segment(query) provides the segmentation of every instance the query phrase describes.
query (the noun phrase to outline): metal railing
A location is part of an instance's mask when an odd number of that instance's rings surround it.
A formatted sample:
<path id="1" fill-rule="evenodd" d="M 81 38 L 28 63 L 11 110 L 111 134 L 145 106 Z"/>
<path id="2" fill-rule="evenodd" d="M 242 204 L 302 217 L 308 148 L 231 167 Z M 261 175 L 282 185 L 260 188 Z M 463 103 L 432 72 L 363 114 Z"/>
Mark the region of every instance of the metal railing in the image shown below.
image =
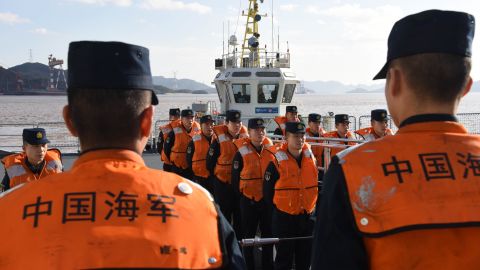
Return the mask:
<path id="1" fill-rule="evenodd" d="M 243 54 L 243 56 L 241 52 L 235 52 L 222 55 L 221 62 L 222 66 L 218 66 L 215 68 L 236 68 L 243 67 L 247 68 L 251 67 L 260 68 L 268 67 L 283 68 L 290 68 L 290 53 L 271 52 L 267 52 L 263 49 L 259 49 L 259 53 L 250 53 L 247 49 L 248 53 Z"/>

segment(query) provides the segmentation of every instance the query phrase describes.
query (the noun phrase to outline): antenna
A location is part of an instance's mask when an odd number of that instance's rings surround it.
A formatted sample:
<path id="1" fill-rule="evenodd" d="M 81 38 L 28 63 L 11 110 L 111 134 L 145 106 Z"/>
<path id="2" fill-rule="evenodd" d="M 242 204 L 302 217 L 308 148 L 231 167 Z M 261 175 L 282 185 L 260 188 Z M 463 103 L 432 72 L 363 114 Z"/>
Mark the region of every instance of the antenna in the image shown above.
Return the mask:
<path id="1" fill-rule="evenodd" d="M 225 53 L 225 31 L 224 22 L 222 22 L 222 37 L 223 41 L 222 48 L 222 58 L 224 57 Z"/>
<path id="2" fill-rule="evenodd" d="M 279 31 L 280 27 L 279 25 L 278 28 L 278 33 L 277 31 L 278 36 L 277 40 L 278 52 L 280 52 L 280 29 Z"/>
<path id="3" fill-rule="evenodd" d="M 32 49 L 29 49 L 29 62 L 32 63 L 33 63 L 33 56 Z"/>
<path id="4" fill-rule="evenodd" d="M 272 11 L 272 20 L 271 18 L 272 24 L 272 36 L 271 34 L 272 38 L 272 52 L 274 52 L 274 0 L 272 0 L 271 13 Z"/>

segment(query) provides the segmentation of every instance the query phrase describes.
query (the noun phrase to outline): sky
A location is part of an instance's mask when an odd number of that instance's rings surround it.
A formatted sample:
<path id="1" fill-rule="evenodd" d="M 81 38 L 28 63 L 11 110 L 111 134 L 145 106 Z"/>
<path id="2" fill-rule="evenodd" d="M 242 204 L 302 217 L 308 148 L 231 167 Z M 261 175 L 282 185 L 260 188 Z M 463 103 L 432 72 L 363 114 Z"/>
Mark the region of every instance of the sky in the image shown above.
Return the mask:
<path id="1" fill-rule="evenodd" d="M 67 62 L 68 44 L 72 41 L 84 40 L 119 41 L 145 46 L 150 49 L 150 59 L 153 76 L 161 76 L 193 79 L 209 85 L 217 72 L 214 68 L 214 59 L 221 56 L 223 39 L 234 33 L 240 41 L 243 37 L 245 18 L 238 15 L 249 6 L 247 0 L 16 0 L 0 0 L 0 66 L 9 67 L 30 61 L 30 51 L 34 62 L 47 63 L 50 54 Z M 287 40 L 291 56 L 292 68 L 301 80 L 338 81 L 347 84 L 374 84 L 372 78 L 384 64 L 386 57 L 388 35 L 394 22 L 407 15 L 429 9 L 443 9 L 465 11 L 480 19 L 480 2 L 468 0 L 430 0 L 378 1 L 374 0 L 354 1 L 331 0 L 265 0 L 260 6 L 261 13 L 268 15 L 260 21 L 260 44 L 271 49 L 272 37 L 272 1 L 273 5 L 274 38 L 275 48 L 279 43 L 281 51 L 287 51 Z M 477 37 L 473 44 L 473 63 L 472 78 L 480 81 L 480 42 Z"/>

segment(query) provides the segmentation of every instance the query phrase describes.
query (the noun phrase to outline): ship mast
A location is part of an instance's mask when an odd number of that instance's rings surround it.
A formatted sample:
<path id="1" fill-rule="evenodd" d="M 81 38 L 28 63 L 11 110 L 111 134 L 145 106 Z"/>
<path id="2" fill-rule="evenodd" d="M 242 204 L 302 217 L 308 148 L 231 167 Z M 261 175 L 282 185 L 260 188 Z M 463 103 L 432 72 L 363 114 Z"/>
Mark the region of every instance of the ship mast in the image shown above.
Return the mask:
<path id="1" fill-rule="evenodd" d="M 259 15 L 259 8 L 257 0 L 249 0 L 249 9 L 246 15 L 242 10 L 242 15 L 247 17 L 246 29 L 244 35 L 243 43 L 242 48 L 241 66 L 243 67 L 247 66 L 254 67 L 260 67 L 259 50 L 259 40 L 260 34 L 258 30 L 258 23 L 264 15 Z M 245 59 L 245 53 L 248 49 L 249 53 L 249 58 L 248 56 L 249 63 L 244 63 Z M 259 1 L 263 4 L 263 0 Z"/>

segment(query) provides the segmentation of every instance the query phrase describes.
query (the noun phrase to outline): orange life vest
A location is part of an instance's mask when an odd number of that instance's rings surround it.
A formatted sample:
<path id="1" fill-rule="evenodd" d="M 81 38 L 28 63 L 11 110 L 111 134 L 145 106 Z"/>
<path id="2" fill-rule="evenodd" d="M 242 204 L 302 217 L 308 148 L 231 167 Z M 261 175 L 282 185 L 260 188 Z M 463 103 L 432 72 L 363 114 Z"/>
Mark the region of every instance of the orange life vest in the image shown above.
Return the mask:
<path id="1" fill-rule="evenodd" d="M 40 179 L 53 174 L 61 173 L 63 168 L 61 158 L 61 152 L 57 149 L 50 149 L 46 151 L 45 160 L 45 164 L 40 174 L 36 175 L 29 169 L 25 162 L 28 159 L 25 153 L 14 154 L 3 158 L 2 161 L 10 179 L 10 188 L 11 188 L 20 184 Z"/>
<path id="2" fill-rule="evenodd" d="M 214 126 L 213 129 L 220 147 L 220 154 L 217 160 L 214 171 L 215 176 L 221 181 L 225 183 L 231 183 L 232 162 L 237 149 L 233 141 L 234 140 L 228 132 L 228 127 L 225 125 L 218 126 Z M 248 133 L 246 127 L 242 126 L 239 137 L 248 137 Z"/>
<path id="3" fill-rule="evenodd" d="M 173 121 L 159 128 L 162 132 L 163 140 L 165 142 L 169 134 L 172 130 L 172 128 L 171 124 Z M 170 165 L 172 164 L 168 157 L 167 156 L 164 151 L 164 149 L 162 149 L 161 156 L 161 161 L 168 165 Z M 179 121 L 178 119 L 177 121 Z"/>
<path id="4" fill-rule="evenodd" d="M 210 174 L 206 167 L 206 159 L 210 143 L 205 136 L 201 134 L 198 134 L 192 137 L 194 145 L 194 152 L 192 156 L 192 171 L 196 176 L 204 178 L 208 178 Z"/>
<path id="5" fill-rule="evenodd" d="M 348 192 L 357 228 L 362 233 L 369 260 L 370 269 L 478 269 L 480 265 L 479 247 L 480 237 L 480 137 L 468 134 L 463 125 L 453 122 L 425 122 L 412 124 L 401 128 L 395 135 L 361 145 L 338 154 L 345 177 Z"/>
<path id="6" fill-rule="evenodd" d="M 374 130 L 373 127 L 367 127 L 369 128 L 365 128 L 355 131 L 355 133 L 359 135 L 364 139 L 367 141 L 371 141 L 376 140 L 380 138 Z M 394 134 L 393 133 L 391 129 L 387 128 L 385 134 L 385 136 L 390 135 Z"/>
<path id="7" fill-rule="evenodd" d="M 286 143 L 281 145 L 279 149 L 275 152 L 276 166 L 279 174 L 279 178 L 275 184 L 274 190 L 275 190 L 273 201 L 277 209 L 284 212 L 292 215 L 296 215 L 306 213 L 313 213 L 318 195 L 318 172 L 315 159 L 308 144 L 306 142 L 301 150 L 303 155 L 300 168 L 297 162 L 288 151 L 288 144 Z"/>
<path id="8" fill-rule="evenodd" d="M 188 145 L 192 139 L 192 137 L 201 132 L 200 126 L 197 122 L 193 122 L 192 127 L 190 133 L 185 129 L 181 121 L 172 122 L 172 128 L 175 135 L 175 139 L 174 144 L 171 150 L 170 159 L 172 164 L 179 168 L 184 169 L 188 168 L 186 157 Z"/>
<path id="9" fill-rule="evenodd" d="M 243 138 L 241 139 L 235 140 L 235 144 L 238 149 L 238 151 L 241 155 L 243 160 L 243 168 L 240 174 L 239 191 L 246 197 L 252 200 L 256 201 L 260 201 L 263 197 L 263 179 L 265 167 L 262 168 L 262 164 L 261 160 L 266 150 L 264 149 L 273 145 L 273 143 L 269 138 L 265 138 L 262 143 L 263 149 L 259 154 L 251 142 L 250 138 Z"/>
<path id="10" fill-rule="evenodd" d="M 323 160 L 323 155 L 324 147 L 319 145 L 311 145 L 311 149 L 317 161 L 318 162 L 319 162 Z M 315 137 L 313 133 L 311 131 L 309 127 L 306 128 L 306 133 L 307 137 Z M 323 141 L 311 139 L 307 139 L 306 142 L 321 143 L 323 143 Z M 321 137 L 327 132 L 322 128 L 320 128 L 319 132 L 319 136 Z M 320 165 L 322 164 L 317 164 Z"/>
<path id="11" fill-rule="evenodd" d="M 218 226 L 218 215 L 212 200 L 206 191 L 196 184 L 174 174 L 147 168 L 141 156 L 129 150 L 98 150 L 82 154 L 69 171 L 20 187 L 14 192 L 0 195 L 0 212 L 2 216 L 0 230 L 7 233 L 2 236 L 0 248 L 0 261 L 3 269 L 75 269 L 128 268 L 206 269 L 222 267 L 223 257 Z M 17 254 L 29 254 L 27 259 Z"/>
<path id="12" fill-rule="evenodd" d="M 285 136 L 285 126 L 286 128 L 285 124 L 288 122 L 286 117 L 284 116 L 278 116 L 274 118 L 274 120 L 278 125 L 282 132 L 283 136 Z"/>
<path id="13" fill-rule="evenodd" d="M 340 138 L 340 137 L 337 131 L 332 131 L 324 134 L 323 137 L 330 138 Z M 341 151 L 345 149 L 346 148 L 332 147 L 331 146 L 330 155 L 332 157 Z M 343 142 L 338 142 L 330 141 L 329 144 L 339 144 L 350 145 L 352 146 L 358 144 L 354 142 L 347 142 L 349 143 Z M 348 131 L 346 135 L 343 139 L 355 139 L 355 138 L 352 132 Z"/>

